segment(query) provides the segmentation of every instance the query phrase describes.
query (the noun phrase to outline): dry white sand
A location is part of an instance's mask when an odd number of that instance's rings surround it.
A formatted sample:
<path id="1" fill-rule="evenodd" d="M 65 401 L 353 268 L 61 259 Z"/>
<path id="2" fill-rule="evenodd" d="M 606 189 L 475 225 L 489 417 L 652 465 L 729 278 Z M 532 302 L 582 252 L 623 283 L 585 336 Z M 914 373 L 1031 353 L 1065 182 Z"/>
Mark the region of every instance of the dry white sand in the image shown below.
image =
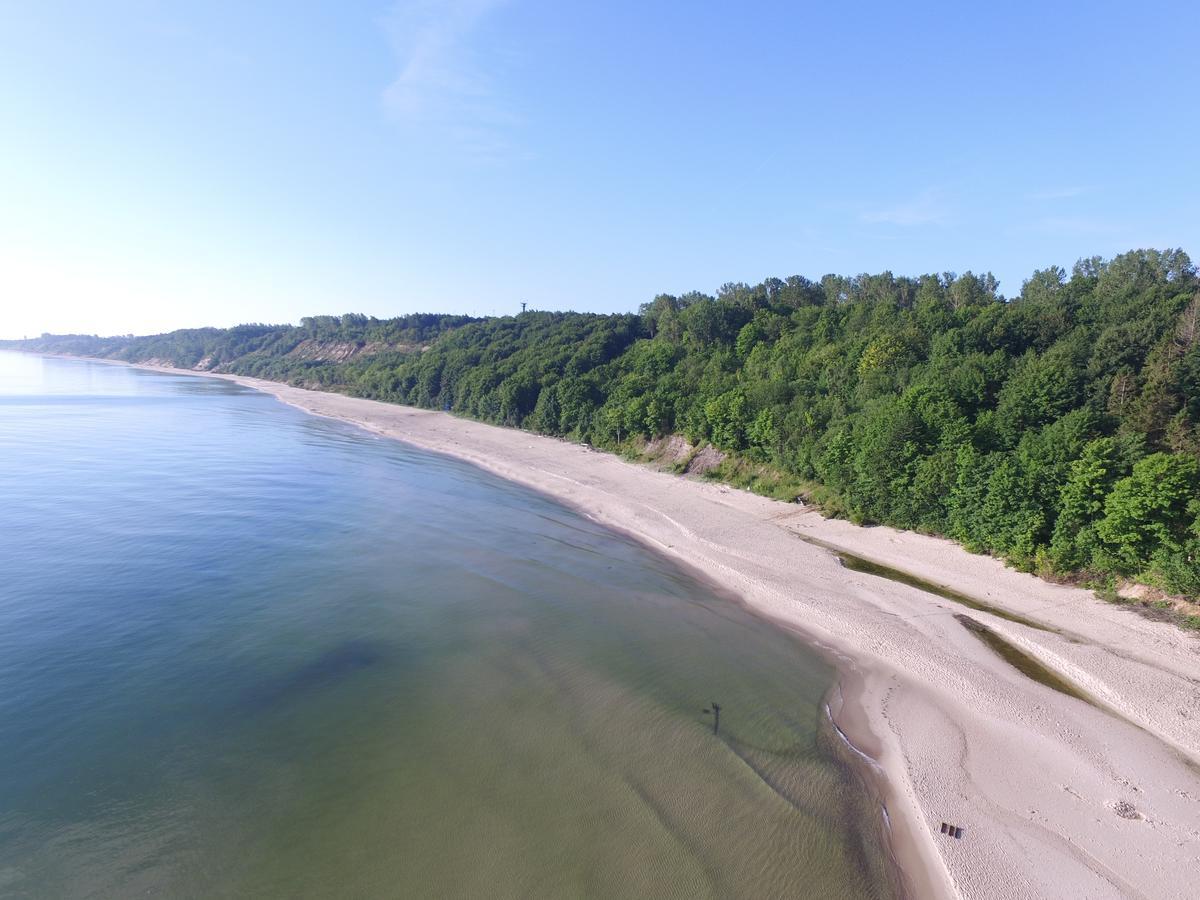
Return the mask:
<path id="1" fill-rule="evenodd" d="M 622 529 L 736 592 L 753 608 L 800 632 L 840 659 L 842 698 L 831 702 L 838 725 L 880 766 L 898 856 L 914 895 L 983 898 L 1195 898 L 1200 896 L 1200 641 L 1171 625 L 1148 621 L 1077 589 L 1049 584 L 941 539 L 825 519 L 811 509 L 657 471 L 573 444 L 427 411 L 243 378 L 230 378 L 312 413 L 342 419 L 415 445 L 455 456 L 572 504 L 599 522 Z M 906 585 L 845 569 L 831 552 L 798 539 L 799 534 L 929 580 L 1058 630 L 1049 633 L 974 610 Z M 1101 709 L 1038 684 L 1005 662 L 953 617 L 966 612 L 1097 698 L 1109 709 Z M 961 840 L 941 834 L 942 822 L 965 828 Z"/>

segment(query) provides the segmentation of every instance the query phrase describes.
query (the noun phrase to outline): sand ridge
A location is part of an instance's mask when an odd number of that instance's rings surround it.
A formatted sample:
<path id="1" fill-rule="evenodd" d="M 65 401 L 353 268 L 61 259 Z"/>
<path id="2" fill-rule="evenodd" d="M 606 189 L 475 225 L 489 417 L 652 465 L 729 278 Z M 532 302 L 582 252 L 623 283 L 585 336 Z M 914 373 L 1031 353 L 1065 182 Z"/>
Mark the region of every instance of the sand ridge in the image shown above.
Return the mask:
<path id="1" fill-rule="evenodd" d="M 625 531 L 735 592 L 752 608 L 797 631 L 837 659 L 843 676 L 830 706 L 836 722 L 854 744 L 871 752 L 886 777 L 885 799 L 899 858 L 913 895 L 991 898 L 1189 898 L 1200 883 L 1200 641 L 1170 624 L 1150 621 L 1099 601 L 1090 592 L 1044 582 L 938 538 L 822 518 L 815 510 L 641 467 L 579 445 L 433 412 L 235 376 L 217 376 L 272 394 L 285 403 L 461 459 L 570 503 L 597 521 Z M 798 537 L 804 536 L 955 590 L 1053 629 L 1045 631 L 970 609 L 919 589 L 842 567 L 835 555 Z M 1055 692 L 1020 673 L 954 618 L 964 611 L 1098 700 L 1095 706 Z M 961 840 L 940 833 L 943 821 L 964 828 Z"/>

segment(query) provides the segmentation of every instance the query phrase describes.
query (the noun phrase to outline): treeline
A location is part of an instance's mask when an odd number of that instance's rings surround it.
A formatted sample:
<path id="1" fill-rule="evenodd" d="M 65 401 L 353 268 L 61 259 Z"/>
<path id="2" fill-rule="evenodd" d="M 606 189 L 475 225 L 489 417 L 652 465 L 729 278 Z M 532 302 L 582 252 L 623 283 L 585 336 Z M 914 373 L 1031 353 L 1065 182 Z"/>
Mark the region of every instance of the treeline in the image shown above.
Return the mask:
<path id="1" fill-rule="evenodd" d="M 323 363 L 321 384 L 369 397 L 448 411 L 615 448 L 637 439 L 680 433 L 807 484 L 809 493 L 830 509 L 858 521 L 875 521 L 953 537 L 976 551 L 994 551 L 1020 567 L 1048 575 L 1130 576 L 1176 593 L 1200 595 L 1200 280 L 1183 251 L 1136 251 L 1108 260 L 1079 261 L 1070 274 L 1056 267 L 1034 273 L 1017 297 L 1005 300 L 991 275 L 799 277 L 725 286 L 716 294 L 661 295 L 632 315 L 529 312 L 519 316 L 441 325 L 423 349 L 363 354 L 341 364 Z M 254 344 L 262 336 L 244 335 L 248 351 L 221 364 L 228 370 L 302 382 L 310 372 L 280 351 L 285 345 Z M 104 353 L 133 360 L 146 351 L 140 338 Z M 345 340 L 366 340 L 349 322 Z M 223 333 L 235 349 L 237 328 Z"/>
<path id="2" fill-rule="evenodd" d="M 133 362 L 153 361 L 177 367 L 246 374 L 267 379 L 335 388 L 347 385 L 345 368 L 360 357 L 388 355 L 397 360 L 424 347 L 446 331 L 480 320 L 468 316 L 435 314 L 413 314 L 385 320 L 358 314 L 304 317 L 298 326 L 286 325 L 247 324 L 225 329 L 211 328 L 183 329 L 161 335 L 103 337 L 84 335 L 45 335 L 24 341 L 0 342 L 0 346 L 19 347 L 42 352 L 118 359 Z"/>

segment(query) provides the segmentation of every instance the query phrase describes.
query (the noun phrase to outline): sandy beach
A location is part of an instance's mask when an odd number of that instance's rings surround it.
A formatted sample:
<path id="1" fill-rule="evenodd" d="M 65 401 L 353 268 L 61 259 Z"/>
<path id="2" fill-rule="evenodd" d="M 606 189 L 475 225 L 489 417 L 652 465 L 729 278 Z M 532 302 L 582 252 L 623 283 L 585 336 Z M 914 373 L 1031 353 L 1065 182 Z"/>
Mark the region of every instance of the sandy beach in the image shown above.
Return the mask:
<path id="1" fill-rule="evenodd" d="M 751 608 L 796 631 L 835 660 L 842 675 L 829 705 L 838 728 L 878 766 L 896 854 L 913 897 L 1021 898 L 1194 898 L 1200 881 L 1200 640 L 1169 624 L 1149 621 L 1079 589 L 1046 583 L 941 539 L 822 518 L 815 510 L 649 469 L 575 444 L 426 411 L 233 376 L 219 376 L 271 394 L 287 404 L 465 460 L 566 502 L 598 521 L 632 535 L 741 596 Z M 956 617 L 966 614 L 1094 699 L 1092 704 L 1055 691 L 1018 672 Z M 925 579 L 1043 627 L 1032 627 L 895 581 L 845 568 L 830 547 Z M 941 832 L 943 823 L 963 829 L 960 839 Z"/>

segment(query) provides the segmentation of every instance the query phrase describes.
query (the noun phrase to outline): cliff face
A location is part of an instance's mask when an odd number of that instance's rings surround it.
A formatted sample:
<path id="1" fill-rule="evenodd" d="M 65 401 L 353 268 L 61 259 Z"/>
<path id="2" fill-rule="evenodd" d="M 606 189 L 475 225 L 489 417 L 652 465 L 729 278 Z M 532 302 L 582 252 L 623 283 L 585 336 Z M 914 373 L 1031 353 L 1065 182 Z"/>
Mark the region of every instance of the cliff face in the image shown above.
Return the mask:
<path id="1" fill-rule="evenodd" d="M 356 358 L 373 355 L 384 352 L 412 352 L 420 349 L 420 345 L 407 343 L 394 343 L 363 341 L 331 341 L 303 340 L 285 356 L 296 360 L 314 362 L 343 363 Z"/>

